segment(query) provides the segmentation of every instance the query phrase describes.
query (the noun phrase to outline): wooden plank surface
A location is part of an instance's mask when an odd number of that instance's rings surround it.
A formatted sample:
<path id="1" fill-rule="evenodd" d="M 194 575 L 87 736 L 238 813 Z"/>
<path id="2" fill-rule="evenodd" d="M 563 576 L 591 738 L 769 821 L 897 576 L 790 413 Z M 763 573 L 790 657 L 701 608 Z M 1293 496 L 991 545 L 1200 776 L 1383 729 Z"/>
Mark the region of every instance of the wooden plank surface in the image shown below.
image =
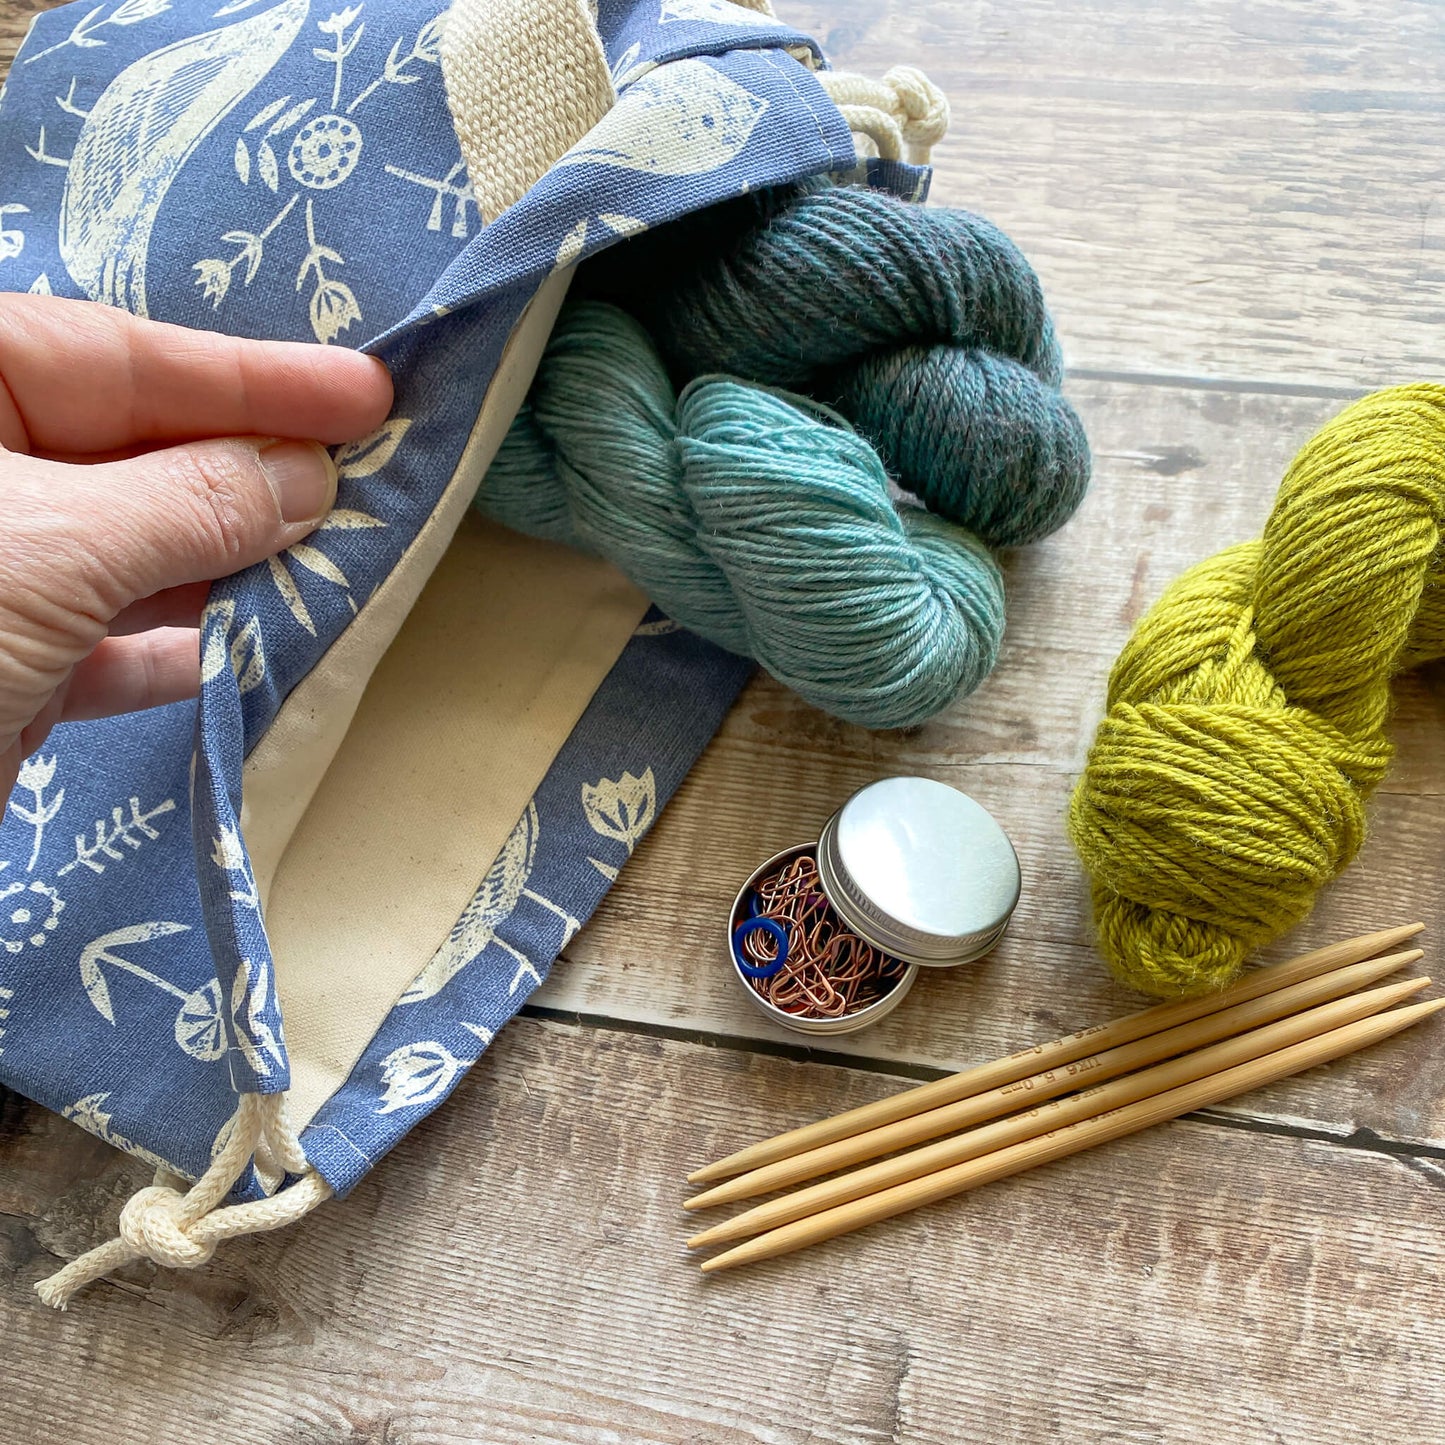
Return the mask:
<path id="1" fill-rule="evenodd" d="M 288 1442 L 689 1445 L 950 1445 L 978 1441 L 1421 1441 L 1438 1438 L 1438 1398 L 1428 1372 L 1439 1351 L 1432 1305 L 1445 1281 L 1438 1176 L 1386 1155 L 1182 1122 L 757 1270 L 705 1278 L 681 1255 L 677 1184 L 687 1163 L 735 1138 L 740 1086 L 754 1127 L 874 1098 L 887 1086 L 874 1075 L 601 1030 L 574 1030 L 523 1019 L 498 1040 L 496 1056 L 342 1205 L 297 1230 L 232 1245 L 205 1272 L 181 1277 L 138 1267 L 62 1317 L 19 1305 L 19 1295 L 54 1258 L 94 1238 L 95 1204 L 113 1205 L 141 1175 L 95 1145 L 82 1182 L 57 1189 L 50 1160 L 65 1124 L 42 1116 L 5 1142 L 0 1183 L 5 1269 L 8 1419 L 32 1438 L 92 1445 L 170 1445 L 177 1437 Z"/>
<path id="2" fill-rule="evenodd" d="M 1006 227 L 1041 270 L 1097 457 L 1095 493 L 1064 533 L 1008 559 L 1009 634 L 1000 670 L 973 699 L 916 733 L 873 735 L 825 719 L 767 680 L 756 682 L 527 1017 L 508 1029 L 455 1097 L 342 1203 L 283 1233 L 226 1247 L 206 1270 L 173 1276 L 139 1265 L 57 1317 L 33 1303 L 33 1282 L 105 1235 L 141 1174 L 132 1162 L 13 1095 L 0 1098 L 0 1311 L 8 1346 L 6 1434 L 35 1441 L 471 1442 L 685 1442 L 689 1445 L 1039 1441 L 1427 1441 L 1441 1434 L 1441 1188 L 1445 1181 L 1445 1026 L 1433 1025 L 1357 1059 L 791 1259 L 705 1281 L 682 1255 L 681 1175 L 699 1160 L 929 1075 L 1135 1008 L 1090 951 L 1083 884 L 1062 833 L 1063 810 L 1100 708 L 1107 669 L 1132 622 L 1183 566 L 1258 530 L 1290 454 L 1350 394 L 1442 370 L 1441 122 L 1445 27 L 1430 0 L 1202 0 L 1187 7 L 1135 0 L 778 0 L 845 68 L 920 63 L 953 97 L 955 127 L 940 151 L 935 200 L 972 206 Z M 856 785 L 893 772 L 921 772 L 965 786 L 1005 820 L 1024 860 L 1028 888 L 1009 938 L 984 965 L 925 980 L 893 1020 L 814 1055 L 760 1019 L 736 990 L 720 954 L 724 910 L 742 876 L 774 848 L 806 838 Z M 1445 668 L 1401 684 L 1395 769 L 1373 806 L 1368 850 L 1282 953 L 1415 914 L 1433 922 L 1445 887 Z M 14 47 L 34 4 L 0 0 L 0 41 Z"/>
<path id="3" fill-rule="evenodd" d="M 1445 217 L 1437 197 L 1445 166 L 1440 140 L 1445 88 L 1445 18 L 1435 0 L 1195 0 L 1187 5 L 1145 0 L 950 0 L 801 0 L 786 11 L 822 38 L 835 65 L 877 73 L 893 62 L 920 65 L 950 94 L 956 120 L 939 151 L 935 200 L 979 210 L 1004 228 L 1034 261 L 1054 306 L 1069 363 L 1075 368 L 1247 379 L 1352 389 L 1412 378 L 1438 367 L 1445 273 Z"/>
<path id="4" fill-rule="evenodd" d="M 595 919 L 537 999 L 552 1009 L 627 1016 L 687 1030 L 714 1029 L 733 1037 L 799 1041 L 757 1014 L 722 961 L 726 912 L 742 880 L 772 851 L 816 837 L 823 820 L 852 790 L 887 772 L 919 772 L 962 786 L 999 816 L 1019 848 L 1027 885 L 1010 935 L 988 961 L 959 973 L 926 973 L 905 1005 L 872 1030 L 826 1043 L 834 1052 L 950 1070 L 1128 1011 L 1138 999 L 1112 985 L 1089 945 L 1087 888 L 1062 834 L 1067 801 L 1102 705 L 1108 670 L 1136 618 L 1170 578 L 1223 545 L 1258 534 L 1287 459 L 1339 402 L 1087 381 L 1072 388 L 1098 455 L 1098 484 L 1076 519 L 1062 532 L 1009 558 L 1009 637 L 999 668 L 972 700 L 910 735 L 882 737 L 826 719 L 769 679 L 754 684 Z M 1373 807 L 1374 834 L 1362 858 L 1325 896 L 1315 917 L 1274 953 L 1282 956 L 1408 917 L 1432 918 L 1442 892 L 1445 783 L 1440 740 L 1445 721 L 1445 670 L 1436 668 L 1401 681 L 1396 729 L 1400 760 Z M 1346 1134 L 1363 1127 L 1397 1139 L 1445 1148 L 1445 1024 L 1430 1025 L 1436 1047 L 1412 1038 L 1381 1049 L 1367 1061 L 1251 1095 L 1247 1112 Z"/>

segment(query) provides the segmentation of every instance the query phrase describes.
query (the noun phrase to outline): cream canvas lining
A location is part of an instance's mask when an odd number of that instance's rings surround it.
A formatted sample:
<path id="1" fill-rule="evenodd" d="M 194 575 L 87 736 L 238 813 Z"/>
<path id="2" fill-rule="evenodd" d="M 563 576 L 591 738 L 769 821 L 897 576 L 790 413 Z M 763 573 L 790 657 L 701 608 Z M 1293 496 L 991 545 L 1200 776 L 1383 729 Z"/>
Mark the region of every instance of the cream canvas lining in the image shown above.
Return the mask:
<path id="1" fill-rule="evenodd" d="M 512 334 L 463 454 L 440 503 L 399 564 L 317 666 L 292 692 L 244 768 L 242 826 L 265 909 L 292 1068 L 291 1118 L 301 1129 L 344 1080 L 398 998 L 443 943 L 579 717 L 646 610 L 646 599 L 608 565 L 471 520 L 457 532 L 471 498 L 523 398 L 567 288 L 565 275 L 545 282 Z"/>
<path id="2" fill-rule="evenodd" d="M 345 1079 L 390 1010 L 449 934 L 575 724 L 646 610 L 646 598 L 607 565 L 473 521 L 445 551 L 526 392 L 567 289 L 561 272 L 543 283 L 511 337 L 456 472 L 435 512 L 395 570 L 313 672 L 294 690 L 244 768 L 242 826 L 265 911 L 291 1062 L 290 1121 L 300 1131 Z M 612 105 L 615 94 L 589 0 L 457 0 L 443 33 L 442 71 L 461 150 L 486 221 L 511 205 Z M 768 0 L 738 0 L 769 14 Z"/>
<path id="3" fill-rule="evenodd" d="M 372 678 L 349 730 L 286 851 L 272 887 L 266 922 L 274 951 L 292 1071 L 289 1110 L 300 1128 L 341 1084 L 397 999 L 443 944 L 568 736 L 647 608 L 646 600 L 612 567 L 554 544 L 527 539 L 469 516 Z"/>
<path id="4" fill-rule="evenodd" d="M 291 1060 L 290 1120 L 300 1130 L 346 1077 L 392 1006 L 446 938 L 565 739 L 646 609 L 645 600 L 611 569 L 564 552 L 470 525 L 442 564 L 467 506 L 526 393 L 566 292 L 569 275 L 557 272 L 544 283 L 516 325 L 451 481 L 433 514 L 390 576 L 288 700 L 244 767 L 242 827 L 263 904 Z M 577 0 L 456 0 L 443 31 L 442 68 L 448 100 L 471 180 L 505 173 L 506 188 L 487 190 L 486 220 L 516 200 L 613 102 L 612 84 L 589 11 Z"/>

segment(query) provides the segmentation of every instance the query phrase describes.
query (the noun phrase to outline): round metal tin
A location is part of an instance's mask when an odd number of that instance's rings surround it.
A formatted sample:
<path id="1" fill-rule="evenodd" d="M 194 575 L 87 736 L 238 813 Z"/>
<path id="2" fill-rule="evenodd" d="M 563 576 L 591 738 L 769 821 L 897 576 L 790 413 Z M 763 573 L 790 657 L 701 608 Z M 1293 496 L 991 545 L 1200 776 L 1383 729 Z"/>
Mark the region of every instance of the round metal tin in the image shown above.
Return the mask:
<path id="1" fill-rule="evenodd" d="M 800 844 L 780 852 L 757 867 L 738 891 L 728 920 L 728 958 L 739 983 L 761 1013 L 789 1030 L 817 1035 L 853 1033 L 891 1014 L 913 988 L 920 967 L 952 967 L 975 961 L 993 948 L 1005 932 L 1020 895 L 1021 877 L 1017 856 L 1004 830 L 983 806 L 956 788 L 925 778 L 901 777 L 879 781 L 856 792 L 826 823 L 817 844 Z M 738 968 L 731 946 L 732 930 L 744 920 L 747 897 L 760 877 L 801 853 L 815 853 L 824 894 L 845 924 L 871 944 L 910 965 L 891 993 L 855 1013 L 829 1019 L 801 1018 L 781 1010 L 762 997 Z"/>
<path id="2" fill-rule="evenodd" d="M 865 1008 L 834 1018 L 809 1018 L 796 1016 L 778 1008 L 760 995 L 738 968 L 731 944 L 733 929 L 744 920 L 747 898 L 757 881 L 776 867 L 803 853 L 817 853 L 815 844 L 800 844 L 782 851 L 760 864 L 739 889 L 729 916 L 726 944 L 729 963 L 737 980 L 752 1003 L 766 1017 L 789 1030 L 814 1035 L 836 1035 L 852 1033 L 869 1026 L 894 1011 L 913 987 L 918 975 L 918 968 L 911 964 L 890 992 Z"/>
<path id="3" fill-rule="evenodd" d="M 890 955 L 924 967 L 951 967 L 974 961 L 990 951 L 1005 932 L 1020 895 L 1021 877 L 1017 856 L 1004 830 L 983 806 L 959 790 L 927 778 L 899 777 L 879 781 L 858 791 L 827 821 L 819 841 L 817 860 L 822 887 L 835 910 L 855 932 Z"/>

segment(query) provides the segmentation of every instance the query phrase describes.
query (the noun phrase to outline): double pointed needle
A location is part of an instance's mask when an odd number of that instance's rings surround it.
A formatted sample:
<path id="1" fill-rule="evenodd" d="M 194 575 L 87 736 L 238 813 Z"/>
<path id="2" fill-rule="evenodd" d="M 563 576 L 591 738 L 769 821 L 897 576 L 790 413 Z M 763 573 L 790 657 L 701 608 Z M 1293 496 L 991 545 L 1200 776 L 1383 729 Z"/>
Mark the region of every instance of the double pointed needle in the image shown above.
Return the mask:
<path id="1" fill-rule="evenodd" d="M 742 1239 L 1090 1118 L 1263 1056 L 1378 1013 L 1401 1002 L 1427 985 L 1430 979 L 1419 977 L 1337 1000 L 1065 1098 L 1053 1100 L 1019 1114 L 811 1186 L 760 1205 L 689 1238 L 690 1249 Z"/>
<path id="2" fill-rule="evenodd" d="M 788 1253 L 1121 1137 L 1354 1052 L 1409 1027 L 1445 1007 L 1445 999 L 1437 999 L 1369 1017 L 1152 1096 L 814 1214 L 759 1235 L 701 1264 L 705 1273 L 722 1270 Z"/>
<path id="3" fill-rule="evenodd" d="M 1039 1102 L 1121 1075 L 1341 997 L 1374 982 L 1422 956 L 1418 949 L 1320 974 L 1118 1046 L 1080 1058 L 959 1101 L 936 1108 L 784 1158 L 724 1182 L 684 1202 L 685 1209 L 694 1210 L 748 1198 L 826 1174 L 1014 1112 L 1027 1103 Z"/>
<path id="4" fill-rule="evenodd" d="M 1157 1005 L 1102 1026 L 1093 1027 L 912 1089 L 755 1144 L 689 1174 L 688 1183 L 710 1183 L 1023 1079 L 1224 1009 L 1315 976 L 1367 959 L 1399 946 L 1424 929 L 1418 921 L 1336 943 L 1288 961 L 1250 971 L 1229 988 L 1209 996 Z"/>

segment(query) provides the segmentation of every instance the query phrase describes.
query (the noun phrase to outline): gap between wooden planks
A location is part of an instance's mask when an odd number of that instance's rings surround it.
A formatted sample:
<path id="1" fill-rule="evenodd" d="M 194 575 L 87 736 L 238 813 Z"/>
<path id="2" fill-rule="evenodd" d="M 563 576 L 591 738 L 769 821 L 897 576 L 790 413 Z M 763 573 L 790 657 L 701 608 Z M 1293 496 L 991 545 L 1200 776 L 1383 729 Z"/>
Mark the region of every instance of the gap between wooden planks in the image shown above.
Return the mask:
<path id="1" fill-rule="evenodd" d="M 0 1135 L 8 1416 L 38 1440 L 169 1439 L 178 1418 L 200 1439 L 577 1441 L 609 1428 L 628 1442 L 1002 1438 L 1428 1438 L 1439 1415 L 1439 1339 L 1425 1321 L 1440 1285 L 1437 1166 L 1279 1137 L 1248 1138 L 1187 1122 L 949 1212 L 946 1205 L 867 1245 L 864 1265 L 775 1275 L 736 1293 L 675 1295 L 670 1181 L 699 1141 L 668 1134 L 717 1124 L 741 1079 L 748 1103 L 727 1116 L 748 1136 L 897 1086 L 868 1072 L 732 1053 L 521 1022 L 504 1034 L 478 1076 L 355 1195 L 299 1232 L 241 1248 L 196 1275 L 131 1279 L 62 1321 L 30 1308 L 28 1286 L 53 1260 L 95 1241 L 141 1173 L 61 1120 L 11 1101 Z M 1439 371 L 1440 270 L 1435 133 L 1444 51 L 1428 4 L 1097 5 L 778 0 L 786 18 L 819 31 L 839 62 L 874 71 L 913 58 L 952 92 L 957 115 L 934 195 L 979 209 L 1010 231 L 1043 273 L 1114 507 L 1090 508 L 1059 538 L 1010 560 L 1011 636 L 1003 670 L 977 703 L 911 738 L 880 741 L 820 721 L 772 686 L 757 686 L 556 980 L 673 1008 L 677 996 L 656 990 L 668 947 L 692 984 L 713 947 L 707 919 L 729 866 L 823 814 L 853 780 L 971 756 L 1008 799 L 1010 774 L 1067 776 L 1077 764 L 1121 630 L 1183 563 L 1257 530 L 1288 452 L 1355 387 Z M 1082 899 L 1057 827 L 1062 787 L 1025 788 L 1046 824 L 1030 863 L 1053 911 L 1024 918 L 996 973 L 911 1004 L 968 1028 L 922 1041 L 951 1064 L 1129 1006 L 1100 976 L 1069 913 Z M 1401 885 L 1445 896 L 1416 851 L 1440 788 L 1441 682 L 1439 670 L 1405 687 L 1395 733 L 1402 750 L 1376 822 L 1408 828 L 1404 854 L 1375 844 L 1300 937 L 1303 945 L 1379 921 L 1378 900 Z M 1384 1054 L 1249 1102 L 1268 1128 L 1343 1131 L 1362 1119 L 1405 1138 L 1439 1139 L 1439 1042 L 1405 1068 Z M 760 763 L 774 797 L 745 809 L 739 781 Z M 774 1391 L 762 1389 L 753 1363 L 761 1339 L 781 1357 Z M 0 4 L 13 45 L 36 6 Z M 638 1184 L 657 1191 L 640 1224 L 625 1222 Z M 1058 596 L 1094 603 L 1059 616 Z"/>
<path id="2" fill-rule="evenodd" d="M 25 1293 L 52 1258 L 89 1238 L 96 1207 L 142 1179 L 140 1168 L 96 1144 L 85 1181 L 56 1169 L 63 1121 L 37 1113 L 29 1130 L 0 1130 L 0 1234 L 5 1260 L 0 1309 L 7 1342 L 7 1412 L 33 1439 L 87 1445 L 170 1441 L 180 1420 L 200 1442 L 254 1439 L 259 1445 L 359 1441 L 566 1445 L 603 1439 L 713 1445 L 1083 1439 L 1357 1441 L 1429 1439 L 1441 1403 L 1441 1345 L 1430 1307 L 1445 1272 L 1437 1183 L 1396 1158 L 1179 1122 L 750 1272 L 706 1281 L 680 1255 L 680 1185 L 686 1164 L 807 1115 L 866 1102 L 889 1086 L 874 1075 L 521 1019 L 501 1035 L 484 1065 L 345 1202 L 327 1206 L 296 1230 L 237 1243 L 196 1274 L 133 1268 L 63 1319 L 31 1308 Z"/>
<path id="3" fill-rule="evenodd" d="M 1095 489 L 1078 516 L 1052 539 L 1008 556 L 1009 630 L 999 668 L 978 694 L 911 734 L 871 734 L 823 717 L 765 678 L 752 685 L 703 759 L 535 1001 L 543 1008 L 771 1045 L 800 1041 L 761 1020 L 740 992 L 722 954 L 722 926 L 737 885 L 771 851 L 810 838 L 849 792 L 883 774 L 920 771 L 960 786 L 990 807 L 1010 831 L 1024 866 L 1024 895 L 1010 933 L 995 954 L 972 969 L 926 974 L 899 1012 L 864 1034 L 827 1041 L 832 1053 L 912 1068 L 949 1070 L 1128 1011 L 1137 999 L 1110 983 L 1089 944 L 1087 892 L 1063 831 L 1067 799 L 1102 707 L 1108 670 L 1136 620 L 1173 576 L 1225 545 L 1259 534 L 1279 478 L 1293 453 L 1341 401 L 1093 381 L 1071 389 L 1094 441 Z M 1392 733 L 1399 751 L 1391 775 L 1370 806 L 1374 835 L 1359 861 L 1323 893 L 1316 915 L 1272 953 L 1277 957 L 1383 925 L 1391 909 L 1427 921 L 1425 967 L 1445 941 L 1445 849 L 1445 669 L 1437 666 L 1399 681 Z M 1445 1147 L 1445 1026 L 1430 1025 L 1368 1054 L 1261 1091 L 1225 1110 L 1230 1116 L 1341 1139 L 1363 1130 L 1408 1149 Z"/>
<path id="4" fill-rule="evenodd" d="M 954 112 L 949 135 L 935 151 L 934 200 L 979 211 L 1017 241 L 1040 274 L 1071 365 L 1118 374 L 1165 373 L 1348 390 L 1434 375 L 1440 369 L 1445 271 L 1445 213 L 1438 199 L 1445 174 L 1437 137 L 1445 69 L 1438 8 L 1431 0 L 1327 0 L 1303 7 L 1292 0 L 1161 5 L 1156 1 L 988 0 L 779 0 L 780 15 L 819 38 L 835 66 L 876 74 L 899 62 L 920 66 L 947 93 Z"/>

